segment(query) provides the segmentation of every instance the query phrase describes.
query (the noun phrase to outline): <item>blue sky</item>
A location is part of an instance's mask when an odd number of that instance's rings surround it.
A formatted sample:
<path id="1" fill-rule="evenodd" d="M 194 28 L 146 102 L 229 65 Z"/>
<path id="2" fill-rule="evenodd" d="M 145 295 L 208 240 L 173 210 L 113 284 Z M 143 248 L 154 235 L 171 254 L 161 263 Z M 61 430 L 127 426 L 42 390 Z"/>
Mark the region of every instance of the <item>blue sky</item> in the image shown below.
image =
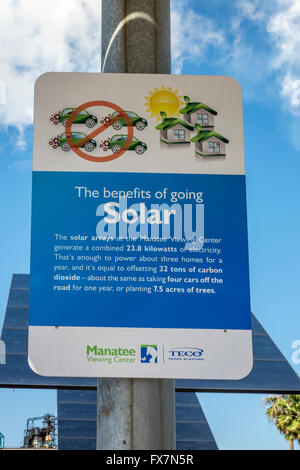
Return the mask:
<path id="1" fill-rule="evenodd" d="M 241 82 L 244 95 L 244 113 L 251 292 L 252 310 L 290 362 L 292 354 L 292 342 L 300 338 L 299 248 L 300 228 L 299 217 L 300 125 L 300 2 L 296 0 L 212 0 L 205 2 L 194 0 L 172 0 L 172 55 L 173 73 L 232 75 Z M 0 252 L 2 269 L 0 273 L 0 325 L 3 318 L 12 273 L 29 273 L 33 84 L 36 78 L 45 71 L 75 71 L 98 72 L 100 68 L 100 2 L 96 0 L 67 0 L 61 1 L 7 0 L 2 7 L 0 22 L 1 57 L 0 66 L 0 207 L 1 213 Z M 268 424 L 261 407 L 262 395 L 216 395 L 201 394 L 200 398 L 220 448 L 285 449 L 287 445 L 279 434 Z M 52 391 L 22 391 L 0 390 L 0 431 L 7 435 L 7 444 L 18 445 L 22 437 L 26 419 L 56 409 L 56 393 Z M 300 373 L 300 364 L 293 364 L 294 369 Z M 242 426 L 242 433 L 236 433 L 237 426 Z M 83 32 L 78 40 L 77 30 Z M 68 27 L 72 17 L 72 28 Z"/>

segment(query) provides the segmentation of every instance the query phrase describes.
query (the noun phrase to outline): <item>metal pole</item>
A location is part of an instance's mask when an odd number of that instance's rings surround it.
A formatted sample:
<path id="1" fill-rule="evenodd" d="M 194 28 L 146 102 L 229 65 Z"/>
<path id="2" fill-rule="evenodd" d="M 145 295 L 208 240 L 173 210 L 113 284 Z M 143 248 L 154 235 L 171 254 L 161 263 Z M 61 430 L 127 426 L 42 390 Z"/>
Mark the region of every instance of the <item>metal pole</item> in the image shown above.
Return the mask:
<path id="1" fill-rule="evenodd" d="M 175 450 L 175 389 L 173 380 L 157 379 L 132 379 L 104 378 L 98 380 L 97 417 L 97 450 Z M 111 73 L 171 73 L 170 25 L 170 0 L 102 0 L 102 72 Z"/>
<path id="2" fill-rule="evenodd" d="M 102 72 L 111 73 L 171 73 L 170 19 L 170 0 L 102 0 Z"/>

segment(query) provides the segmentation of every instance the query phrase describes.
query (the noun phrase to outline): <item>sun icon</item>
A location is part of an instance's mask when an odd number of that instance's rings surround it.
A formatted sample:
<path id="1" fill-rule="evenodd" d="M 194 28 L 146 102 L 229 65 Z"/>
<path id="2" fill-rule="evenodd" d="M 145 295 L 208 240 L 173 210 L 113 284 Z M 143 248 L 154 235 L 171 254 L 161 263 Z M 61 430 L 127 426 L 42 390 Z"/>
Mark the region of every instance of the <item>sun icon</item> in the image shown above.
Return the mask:
<path id="1" fill-rule="evenodd" d="M 183 104 L 182 97 L 178 95 L 178 91 L 173 91 L 171 87 L 166 89 L 163 85 L 161 89 L 155 87 L 154 91 L 149 91 L 149 96 L 145 97 L 146 101 L 145 105 L 147 108 L 147 112 L 151 113 L 151 118 L 156 116 L 159 121 L 161 117 L 160 112 L 165 112 L 168 117 L 175 116 L 179 116 L 179 111 Z"/>

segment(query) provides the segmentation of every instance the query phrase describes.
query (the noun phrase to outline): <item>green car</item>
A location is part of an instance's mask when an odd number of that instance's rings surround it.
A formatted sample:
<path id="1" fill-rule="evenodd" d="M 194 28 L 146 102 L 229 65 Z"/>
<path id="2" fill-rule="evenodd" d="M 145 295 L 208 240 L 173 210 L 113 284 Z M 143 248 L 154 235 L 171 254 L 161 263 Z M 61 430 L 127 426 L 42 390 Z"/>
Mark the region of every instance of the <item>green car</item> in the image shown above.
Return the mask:
<path id="1" fill-rule="evenodd" d="M 91 139 L 86 142 L 82 144 L 81 145 L 82 140 L 86 138 L 86 134 L 77 132 L 72 132 L 71 134 L 73 143 L 70 145 L 66 137 L 66 133 L 61 134 L 58 146 L 64 151 L 70 151 L 72 147 L 77 147 L 77 148 L 81 147 L 85 149 L 87 152 L 91 152 L 96 148 L 97 144 L 95 140 Z"/>
<path id="2" fill-rule="evenodd" d="M 141 117 L 137 114 L 133 112 L 129 111 L 125 111 L 129 118 L 131 122 L 131 125 L 140 131 L 144 130 L 148 124 L 146 119 L 145 119 Z M 120 130 L 123 126 L 127 126 L 126 118 L 122 117 L 112 125 L 115 130 Z M 111 115 L 111 119 L 115 118 L 119 113 L 120 112 L 115 112 Z"/>
<path id="3" fill-rule="evenodd" d="M 115 135 L 111 138 L 108 146 L 110 150 L 114 153 L 118 153 L 124 145 L 128 139 L 128 135 L 124 135 L 120 134 L 122 135 Z M 127 150 L 134 150 L 138 155 L 142 155 L 147 149 L 147 145 L 146 144 L 135 137 L 133 137 L 130 145 Z"/>
<path id="4" fill-rule="evenodd" d="M 97 117 L 92 115 L 87 111 L 85 110 L 81 110 L 76 116 L 73 121 L 73 124 L 84 124 L 89 128 L 93 128 L 98 121 Z M 67 124 L 72 113 L 74 112 L 76 108 L 65 108 L 62 112 L 60 116 L 59 121 L 66 127 Z"/>

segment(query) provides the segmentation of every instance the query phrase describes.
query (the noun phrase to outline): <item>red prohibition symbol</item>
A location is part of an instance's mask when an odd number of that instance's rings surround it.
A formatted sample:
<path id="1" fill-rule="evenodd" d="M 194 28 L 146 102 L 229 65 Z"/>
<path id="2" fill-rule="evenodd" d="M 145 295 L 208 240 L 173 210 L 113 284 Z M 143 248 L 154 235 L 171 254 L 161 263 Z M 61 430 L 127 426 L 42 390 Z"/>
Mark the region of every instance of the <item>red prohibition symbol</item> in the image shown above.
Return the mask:
<path id="1" fill-rule="evenodd" d="M 71 148 L 79 157 L 89 161 L 101 163 L 102 162 L 106 162 L 114 160 L 122 156 L 131 144 L 133 137 L 133 128 L 132 123 L 126 112 L 116 104 L 106 101 L 93 100 L 95 101 L 86 102 L 75 109 L 68 120 L 66 127 L 66 139 Z M 71 131 L 73 122 L 75 118 L 81 111 L 91 107 L 95 107 L 95 106 L 112 108 L 111 109 L 118 112 L 117 116 L 110 120 L 109 126 L 113 125 L 121 117 L 125 119 L 127 126 L 128 133 L 126 141 L 120 150 L 120 151 L 112 155 L 107 156 L 107 155 L 92 156 L 82 151 L 80 147 L 90 140 L 99 135 L 107 129 L 107 124 L 102 125 L 93 131 L 78 143 L 75 145 L 73 141 Z"/>

